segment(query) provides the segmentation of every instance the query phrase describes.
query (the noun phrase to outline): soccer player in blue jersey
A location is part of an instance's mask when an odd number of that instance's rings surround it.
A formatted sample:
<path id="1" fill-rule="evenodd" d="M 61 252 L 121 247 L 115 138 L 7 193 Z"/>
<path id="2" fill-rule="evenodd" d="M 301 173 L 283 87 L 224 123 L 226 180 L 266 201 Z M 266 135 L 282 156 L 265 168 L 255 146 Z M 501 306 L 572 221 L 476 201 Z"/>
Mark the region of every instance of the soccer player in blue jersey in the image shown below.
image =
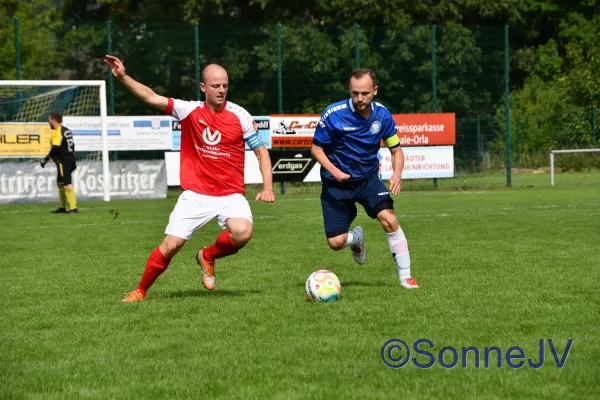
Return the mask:
<path id="1" fill-rule="evenodd" d="M 356 202 L 360 204 L 371 218 L 378 220 L 386 233 L 388 245 L 398 271 L 401 286 L 408 289 L 420 288 L 410 272 L 410 259 L 406 237 L 398 222 L 393 209 L 393 200 L 389 193 L 398 195 L 401 188 L 401 176 L 404 164 L 404 154 L 397 134 L 395 122 L 390 112 L 382 105 L 372 100 L 378 91 L 375 73 L 368 68 L 355 69 L 351 74 L 349 86 L 351 98 L 328 106 L 322 114 L 315 132 L 311 151 L 314 158 L 321 166 L 322 191 L 321 200 L 326 237 L 329 245 L 334 251 L 350 247 L 354 260 L 359 264 L 366 263 L 367 253 L 364 243 L 364 230 L 360 227 L 348 230 L 357 214 Z M 390 150 L 392 157 L 393 173 L 389 181 L 390 187 L 389 191 L 379 176 L 379 162 L 377 157 L 382 139 Z"/>

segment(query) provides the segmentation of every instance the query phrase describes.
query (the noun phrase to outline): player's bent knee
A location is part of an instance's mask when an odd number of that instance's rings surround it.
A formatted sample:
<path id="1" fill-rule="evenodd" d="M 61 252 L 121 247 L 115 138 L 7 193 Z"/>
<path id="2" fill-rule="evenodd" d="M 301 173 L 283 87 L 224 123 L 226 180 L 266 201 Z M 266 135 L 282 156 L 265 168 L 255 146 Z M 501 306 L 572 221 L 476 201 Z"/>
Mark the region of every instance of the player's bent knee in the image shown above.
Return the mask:
<path id="1" fill-rule="evenodd" d="M 386 232 L 394 232 L 398 230 L 399 224 L 393 210 L 387 209 L 381 211 L 377 216 L 377 218 Z"/>
<path id="2" fill-rule="evenodd" d="M 253 234 L 253 224 L 249 221 L 244 221 L 246 222 L 233 224 L 229 227 L 231 235 L 232 240 L 236 243 L 237 247 L 240 248 L 246 245 L 250 240 Z"/>
<path id="3" fill-rule="evenodd" d="M 333 250 L 341 250 L 343 247 L 347 239 L 347 235 L 342 234 L 342 235 L 337 236 L 335 237 L 327 238 L 328 243 L 329 247 Z"/>
<path id="4" fill-rule="evenodd" d="M 167 235 L 164 239 L 159 248 L 163 255 L 168 258 L 172 258 L 184 245 L 186 242 L 186 240 L 172 235 Z"/>

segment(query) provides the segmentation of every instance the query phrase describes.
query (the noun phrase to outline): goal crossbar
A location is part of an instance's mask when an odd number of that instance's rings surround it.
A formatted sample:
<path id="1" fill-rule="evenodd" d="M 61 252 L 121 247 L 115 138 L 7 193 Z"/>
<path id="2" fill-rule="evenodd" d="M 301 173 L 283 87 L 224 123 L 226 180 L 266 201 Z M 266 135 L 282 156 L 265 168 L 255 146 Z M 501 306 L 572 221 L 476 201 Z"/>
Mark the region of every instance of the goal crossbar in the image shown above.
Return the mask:
<path id="1" fill-rule="evenodd" d="M 103 86 L 107 83 L 103 80 L 0 80 L 0 86 Z"/>
<path id="2" fill-rule="evenodd" d="M 107 125 L 107 108 L 106 85 L 106 81 L 102 80 L 0 80 L 0 87 L 5 86 L 15 87 L 30 86 L 44 86 L 48 87 L 57 86 L 65 86 L 69 87 L 80 86 L 94 86 L 99 87 L 100 115 L 101 119 L 102 153 L 103 171 L 105 182 L 109 182 L 108 144 Z M 104 201 L 110 201 L 110 196 L 109 184 L 104 184 Z"/>
<path id="3" fill-rule="evenodd" d="M 600 152 L 600 148 L 593 148 L 591 149 L 573 149 L 555 150 L 551 150 L 550 153 L 550 170 L 551 182 L 551 186 L 554 186 L 554 154 L 575 153 L 598 152 Z"/>

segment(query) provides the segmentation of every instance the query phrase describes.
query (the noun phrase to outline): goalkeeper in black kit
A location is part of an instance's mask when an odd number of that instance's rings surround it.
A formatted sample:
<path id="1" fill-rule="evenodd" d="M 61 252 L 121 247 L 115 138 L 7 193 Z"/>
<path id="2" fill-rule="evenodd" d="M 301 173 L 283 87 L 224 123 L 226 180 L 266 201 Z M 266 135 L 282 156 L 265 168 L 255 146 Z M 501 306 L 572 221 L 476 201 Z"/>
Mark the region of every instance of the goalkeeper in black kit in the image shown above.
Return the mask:
<path id="1" fill-rule="evenodd" d="M 75 149 L 73 135 L 70 129 L 62 126 L 62 115 L 57 112 L 52 112 L 48 119 L 49 124 L 52 130 L 51 141 L 52 146 L 50 151 L 46 157 L 41 161 L 41 166 L 45 167 L 46 163 L 51 160 L 55 162 L 57 169 L 57 183 L 59 194 L 60 205 L 58 209 L 52 211 L 52 213 L 61 214 L 75 214 L 79 213 L 76 203 L 76 195 L 72 183 L 72 172 L 76 170 Z M 67 212 L 66 205 L 68 201 L 69 209 Z"/>

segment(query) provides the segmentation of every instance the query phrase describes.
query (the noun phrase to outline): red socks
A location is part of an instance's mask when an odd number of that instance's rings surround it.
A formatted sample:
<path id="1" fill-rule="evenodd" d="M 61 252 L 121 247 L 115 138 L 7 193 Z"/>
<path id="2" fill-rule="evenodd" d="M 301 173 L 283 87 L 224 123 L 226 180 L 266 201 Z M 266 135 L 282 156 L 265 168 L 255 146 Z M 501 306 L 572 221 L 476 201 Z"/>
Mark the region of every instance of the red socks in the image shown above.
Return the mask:
<path id="1" fill-rule="evenodd" d="M 169 265 L 171 259 L 164 256 L 158 247 L 153 250 L 148 260 L 142 277 L 140 283 L 138 287 L 145 295 L 147 290 L 148 290 L 159 276 L 166 270 Z"/>
<path id="2" fill-rule="evenodd" d="M 144 295 L 157 279 L 169 266 L 171 259 L 164 256 L 158 246 L 152 252 L 146 264 L 146 266 L 140 282 L 137 289 L 140 289 Z M 232 239 L 229 231 L 223 231 L 217 238 L 214 244 L 204 250 L 204 257 L 207 261 L 211 261 L 237 253 L 238 249 L 235 243 Z"/>
<path id="3" fill-rule="evenodd" d="M 237 253 L 238 249 L 236 245 L 231 236 L 229 231 L 223 231 L 216 239 L 215 243 L 205 249 L 203 253 L 204 258 L 208 261 L 213 261 L 216 259 L 221 258 Z"/>

